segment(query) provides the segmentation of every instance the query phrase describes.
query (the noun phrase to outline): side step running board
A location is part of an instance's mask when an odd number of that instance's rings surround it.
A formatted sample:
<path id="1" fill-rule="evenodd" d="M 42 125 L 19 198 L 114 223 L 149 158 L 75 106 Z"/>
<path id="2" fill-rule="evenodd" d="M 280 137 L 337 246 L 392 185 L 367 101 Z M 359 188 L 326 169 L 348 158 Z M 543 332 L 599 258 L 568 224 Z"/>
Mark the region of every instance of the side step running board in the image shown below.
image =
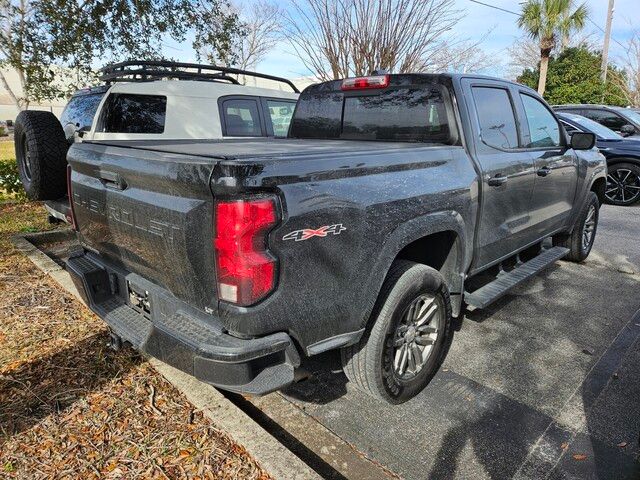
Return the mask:
<path id="1" fill-rule="evenodd" d="M 486 285 L 471 293 L 465 293 L 464 299 L 467 304 L 476 308 L 484 308 L 490 304 L 503 296 L 519 284 L 533 276 L 556 261 L 562 258 L 568 254 L 569 249 L 561 247 L 553 247 L 543 251 L 536 257 L 520 265 L 511 271 L 502 273 L 494 280 Z"/>

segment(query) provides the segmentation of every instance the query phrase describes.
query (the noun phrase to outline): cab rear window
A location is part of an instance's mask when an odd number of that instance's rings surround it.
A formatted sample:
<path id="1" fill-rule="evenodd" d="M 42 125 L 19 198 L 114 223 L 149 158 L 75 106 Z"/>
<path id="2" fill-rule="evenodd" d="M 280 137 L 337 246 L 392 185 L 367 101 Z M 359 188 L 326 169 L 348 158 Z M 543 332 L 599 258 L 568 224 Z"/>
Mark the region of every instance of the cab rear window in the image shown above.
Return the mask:
<path id="1" fill-rule="evenodd" d="M 129 94 L 110 94 L 105 103 L 102 116 L 102 131 L 110 133 L 160 134 L 164 132 L 165 124 L 167 99 L 165 96 Z"/>
<path id="2" fill-rule="evenodd" d="M 440 86 L 422 86 L 418 88 L 392 88 L 376 93 L 309 92 L 301 97 L 291 128 L 290 136 L 298 138 L 322 138 L 411 142 L 446 143 L 450 140 L 450 131 L 446 107 Z"/>

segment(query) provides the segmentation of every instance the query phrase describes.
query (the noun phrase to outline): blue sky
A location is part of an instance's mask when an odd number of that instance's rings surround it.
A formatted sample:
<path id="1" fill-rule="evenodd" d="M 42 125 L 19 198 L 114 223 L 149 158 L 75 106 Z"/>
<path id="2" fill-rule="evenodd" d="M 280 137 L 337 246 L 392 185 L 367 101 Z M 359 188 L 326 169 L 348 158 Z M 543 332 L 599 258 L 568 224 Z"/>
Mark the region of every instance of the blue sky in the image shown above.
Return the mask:
<path id="1" fill-rule="evenodd" d="M 522 32 L 517 28 L 515 15 L 481 5 L 468 0 L 456 0 L 456 7 L 464 11 L 465 16 L 458 24 L 452 33 L 461 38 L 480 39 L 488 30 L 492 31 L 482 44 L 482 49 L 497 58 L 495 71 L 486 73 L 499 75 L 504 74 L 508 60 L 506 50 Z M 623 54 L 623 49 L 615 40 L 622 43 L 629 38 L 634 27 L 640 30 L 640 0 L 616 0 L 612 30 L 612 40 L 610 48 L 610 59 L 614 60 Z M 309 73 L 301 62 L 292 52 L 292 48 L 285 43 L 281 43 L 258 65 L 257 70 L 266 73 L 295 78 Z M 594 33 L 594 41 L 602 42 L 603 34 L 593 23 L 604 29 L 605 25 L 608 0 L 587 0 L 587 5 L 590 11 L 590 19 L 585 30 Z M 193 53 L 189 45 L 168 44 L 165 49 L 165 54 L 186 61 L 194 61 Z M 481 0 L 485 3 L 516 12 L 520 9 L 519 0 Z M 245 0 L 245 4 L 251 1 Z M 287 2 L 281 2 L 284 6 Z"/>

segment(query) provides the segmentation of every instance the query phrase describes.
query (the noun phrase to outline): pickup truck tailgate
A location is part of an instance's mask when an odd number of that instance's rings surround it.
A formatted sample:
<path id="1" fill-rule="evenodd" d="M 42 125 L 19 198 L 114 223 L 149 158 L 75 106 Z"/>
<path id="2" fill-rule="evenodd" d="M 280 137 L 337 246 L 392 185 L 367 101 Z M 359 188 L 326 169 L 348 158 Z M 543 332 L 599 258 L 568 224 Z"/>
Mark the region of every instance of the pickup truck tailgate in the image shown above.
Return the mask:
<path id="1" fill-rule="evenodd" d="M 214 308 L 217 304 L 212 238 L 213 198 L 209 185 L 211 174 L 217 162 L 215 158 L 194 159 L 174 154 L 86 143 L 74 145 L 69 151 L 68 161 L 72 168 L 71 185 L 74 213 L 81 243 L 88 249 L 97 252 L 112 265 L 128 272 L 135 272 L 172 292 L 176 296 L 200 308 Z"/>

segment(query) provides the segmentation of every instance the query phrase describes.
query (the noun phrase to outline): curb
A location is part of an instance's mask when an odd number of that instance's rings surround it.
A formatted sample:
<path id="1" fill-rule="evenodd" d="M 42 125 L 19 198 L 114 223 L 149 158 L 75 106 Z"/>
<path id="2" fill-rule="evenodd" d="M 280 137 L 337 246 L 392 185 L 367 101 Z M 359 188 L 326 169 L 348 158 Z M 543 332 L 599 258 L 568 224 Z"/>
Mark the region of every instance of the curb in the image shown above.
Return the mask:
<path id="1" fill-rule="evenodd" d="M 197 408 L 240 445 L 275 479 L 291 480 L 322 479 L 319 475 L 258 424 L 230 401 L 218 390 L 156 359 L 150 358 L 149 362 L 160 374 L 183 394 Z M 33 262 L 36 267 L 51 277 L 67 291 L 82 301 L 80 295 L 66 270 L 36 247 L 30 240 L 40 243 L 59 241 L 70 237 L 68 229 L 34 234 L 18 234 L 11 238 L 13 245 Z"/>

